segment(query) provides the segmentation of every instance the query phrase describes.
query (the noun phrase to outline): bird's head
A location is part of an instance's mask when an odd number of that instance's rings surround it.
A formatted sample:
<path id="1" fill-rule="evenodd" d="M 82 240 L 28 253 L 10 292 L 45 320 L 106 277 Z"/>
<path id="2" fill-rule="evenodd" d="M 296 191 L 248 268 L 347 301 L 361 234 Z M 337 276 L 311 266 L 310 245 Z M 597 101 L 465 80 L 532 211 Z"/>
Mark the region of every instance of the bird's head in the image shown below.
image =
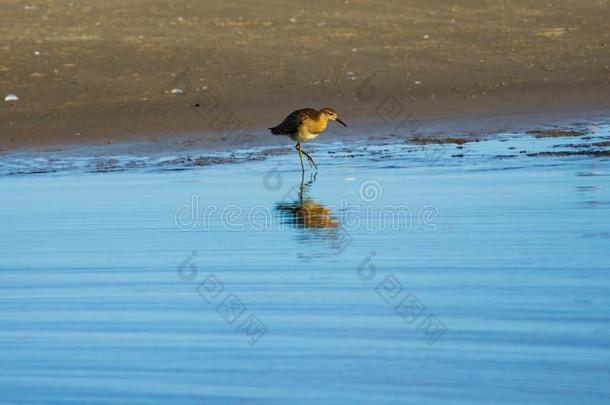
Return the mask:
<path id="1" fill-rule="evenodd" d="M 336 121 L 343 125 L 343 126 L 347 127 L 347 126 L 343 121 L 339 119 L 337 114 L 335 110 L 331 108 L 327 107 L 320 109 L 319 114 L 321 115 L 327 119 L 331 121 Z"/>

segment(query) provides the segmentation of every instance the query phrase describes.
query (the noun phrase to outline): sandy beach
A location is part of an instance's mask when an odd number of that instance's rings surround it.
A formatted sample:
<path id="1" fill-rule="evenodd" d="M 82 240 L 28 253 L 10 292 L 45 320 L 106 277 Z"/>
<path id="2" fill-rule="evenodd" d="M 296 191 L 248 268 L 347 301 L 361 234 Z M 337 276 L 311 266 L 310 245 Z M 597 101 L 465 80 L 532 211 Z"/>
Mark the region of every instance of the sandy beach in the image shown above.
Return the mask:
<path id="1" fill-rule="evenodd" d="M 62 147 L 69 144 L 105 144 L 140 139 L 166 150 L 177 143 L 171 141 L 186 135 L 188 144 L 197 147 L 230 149 L 245 143 L 239 134 L 261 134 L 295 108 L 334 106 L 348 122 L 365 131 L 367 123 L 387 125 L 388 116 L 380 113 L 387 98 L 405 116 L 414 116 L 433 132 L 438 121 L 458 133 L 502 131 L 561 121 L 579 121 L 593 113 L 607 112 L 610 105 L 610 7 L 608 1 L 461 1 L 450 3 L 442 1 L 324 1 L 302 2 L 276 1 L 225 2 L 156 1 L 151 0 L 88 2 L 6 0 L 0 12 L 0 88 L 3 94 L 16 94 L 20 101 L 0 103 L 0 151 L 26 147 Z"/>

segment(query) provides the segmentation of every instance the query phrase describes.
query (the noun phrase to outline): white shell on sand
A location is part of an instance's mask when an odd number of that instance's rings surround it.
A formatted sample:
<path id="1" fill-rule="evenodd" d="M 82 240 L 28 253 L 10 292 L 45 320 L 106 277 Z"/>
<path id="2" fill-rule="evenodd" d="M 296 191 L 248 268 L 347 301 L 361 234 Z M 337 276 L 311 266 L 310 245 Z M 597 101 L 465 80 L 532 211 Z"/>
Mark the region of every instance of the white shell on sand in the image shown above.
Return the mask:
<path id="1" fill-rule="evenodd" d="M 18 101 L 19 99 L 17 95 L 15 94 L 8 94 L 4 97 L 4 101 L 9 102 L 14 101 Z"/>
<path id="2" fill-rule="evenodd" d="M 181 94 L 185 93 L 184 92 L 182 89 L 178 88 L 175 88 L 171 90 L 171 93 L 176 95 Z"/>

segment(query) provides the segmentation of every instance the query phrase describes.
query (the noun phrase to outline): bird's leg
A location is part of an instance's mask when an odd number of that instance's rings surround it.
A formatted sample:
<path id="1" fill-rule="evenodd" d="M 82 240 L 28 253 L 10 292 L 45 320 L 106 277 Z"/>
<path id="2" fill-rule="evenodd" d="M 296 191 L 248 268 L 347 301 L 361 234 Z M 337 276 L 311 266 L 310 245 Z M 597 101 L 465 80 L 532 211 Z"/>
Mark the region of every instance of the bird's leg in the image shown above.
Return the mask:
<path id="1" fill-rule="evenodd" d="M 299 141 L 299 143 L 297 143 L 296 148 L 299 152 L 299 154 L 305 154 L 308 160 L 308 164 L 312 167 L 313 167 L 312 165 L 310 156 L 304 151 L 304 149 L 303 151 Z"/>
<path id="2" fill-rule="evenodd" d="M 305 154 L 305 155 L 309 161 L 313 166 L 316 170 L 318 169 L 316 164 L 312 157 L 306 152 L 303 149 L 302 153 Z"/>
<path id="3" fill-rule="evenodd" d="M 303 160 L 302 155 L 302 151 L 300 146 L 300 142 L 299 141 L 296 145 L 296 148 L 299 154 L 300 161 L 303 173 L 305 172 Z"/>

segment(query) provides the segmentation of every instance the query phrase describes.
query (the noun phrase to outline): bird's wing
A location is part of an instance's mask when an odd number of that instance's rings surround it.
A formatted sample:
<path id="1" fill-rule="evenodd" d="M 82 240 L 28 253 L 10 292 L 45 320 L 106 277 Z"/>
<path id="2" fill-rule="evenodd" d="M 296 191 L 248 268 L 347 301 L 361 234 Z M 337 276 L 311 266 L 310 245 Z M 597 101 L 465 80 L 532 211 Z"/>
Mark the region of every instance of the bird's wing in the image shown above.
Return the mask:
<path id="1" fill-rule="evenodd" d="M 304 120 L 308 118 L 313 120 L 316 116 L 318 112 L 314 109 L 310 108 L 303 109 L 297 110 L 287 116 L 280 124 L 275 127 L 271 128 L 272 133 L 277 134 L 293 134 L 297 132 L 299 127 Z"/>

